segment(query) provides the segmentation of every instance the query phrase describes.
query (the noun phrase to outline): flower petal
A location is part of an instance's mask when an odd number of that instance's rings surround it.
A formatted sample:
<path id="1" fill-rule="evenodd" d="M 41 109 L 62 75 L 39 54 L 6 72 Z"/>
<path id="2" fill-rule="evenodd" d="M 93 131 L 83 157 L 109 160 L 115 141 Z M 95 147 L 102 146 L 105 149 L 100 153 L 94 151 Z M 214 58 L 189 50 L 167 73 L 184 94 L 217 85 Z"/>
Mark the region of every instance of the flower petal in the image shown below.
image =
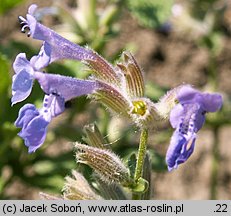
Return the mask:
<path id="1" fill-rule="evenodd" d="M 186 139 L 183 135 L 176 130 L 173 135 L 166 155 L 166 162 L 168 166 L 168 170 L 170 171 L 177 168 L 179 164 L 183 163 L 190 157 L 194 150 L 196 137 L 195 133 L 189 138 L 191 139 Z"/>
<path id="2" fill-rule="evenodd" d="M 40 146 L 41 146 L 45 139 L 46 133 L 46 129 L 50 121 L 46 121 L 44 118 L 36 108 L 33 104 L 26 104 L 20 109 L 18 118 L 15 122 L 16 127 L 19 127 L 23 129 L 17 134 L 24 139 L 25 143 L 26 146 L 29 147 L 29 153 L 33 152 L 34 151 Z"/>
<path id="3" fill-rule="evenodd" d="M 47 127 L 49 123 L 49 122 L 44 119 L 42 115 L 35 117 L 27 126 L 26 128 L 19 133 L 19 136 L 23 138 L 25 141 L 25 145 L 29 148 L 28 151 L 30 153 L 34 152 L 34 151 L 42 145 L 45 139 L 46 135 Z"/>
<path id="4" fill-rule="evenodd" d="M 194 127 L 194 131 L 197 132 L 201 129 L 205 121 L 205 114 L 204 109 L 200 108 L 199 108 L 195 114 L 194 123 L 195 123 Z"/>
<path id="5" fill-rule="evenodd" d="M 194 149 L 196 137 L 196 133 L 202 126 L 204 122 L 205 117 L 204 116 L 203 111 L 198 104 L 183 104 L 185 105 L 178 104 L 172 111 L 170 115 L 171 124 L 176 128 L 175 132 L 173 134 L 166 156 L 166 163 L 167 161 L 169 171 L 175 168 L 177 168 L 179 164 L 183 163 L 189 158 L 192 153 Z"/>
<path id="6" fill-rule="evenodd" d="M 47 128 L 48 125 L 52 119 L 54 117 L 60 114 L 64 111 L 65 107 L 65 103 L 64 98 L 58 95 L 52 94 L 48 95 L 45 95 L 44 99 L 43 108 L 39 110 L 37 110 L 35 106 L 32 104 L 27 104 L 22 107 L 19 112 L 19 115 L 15 123 L 16 126 L 22 128 L 21 133 L 20 131 L 18 135 L 24 139 L 25 143 L 26 146 L 29 147 L 29 153 L 33 152 L 42 145 L 45 140 Z"/>
<path id="7" fill-rule="evenodd" d="M 118 70 L 115 72 L 115 68 L 95 52 L 90 49 L 82 47 L 69 41 L 49 28 L 37 22 L 35 13 L 34 12 L 33 6 L 29 13 L 26 15 L 26 19 L 20 16 L 19 19 L 22 26 L 21 32 L 25 32 L 27 28 L 29 31 L 28 36 L 32 36 L 35 39 L 39 40 L 44 41 L 46 45 L 49 45 L 49 51 L 46 55 L 50 57 L 49 63 L 62 59 L 72 59 L 82 61 L 90 67 L 97 77 L 108 82 L 109 81 L 117 85 L 120 78 L 118 75 Z M 41 68 L 41 63 L 39 63 L 35 68 Z"/>
<path id="8" fill-rule="evenodd" d="M 175 128 L 179 125 L 179 121 L 180 122 L 182 117 L 184 114 L 184 109 L 182 105 L 181 104 L 177 104 L 172 110 L 170 114 L 170 122 L 172 127 Z"/>
<path id="9" fill-rule="evenodd" d="M 38 55 L 37 56 L 33 56 L 30 61 L 30 63 L 33 67 L 34 69 L 38 71 L 43 68 L 49 65 L 51 58 L 50 59 L 51 53 L 51 49 L 50 45 L 44 42 L 42 46 Z"/>
<path id="10" fill-rule="evenodd" d="M 13 105 L 17 103 L 26 99 L 30 94 L 32 89 L 33 83 L 33 77 L 29 72 L 28 74 L 27 68 L 25 68 L 18 73 L 13 76 L 12 90 L 12 94 L 13 96 L 11 100 L 12 105 Z"/>
<path id="11" fill-rule="evenodd" d="M 17 55 L 13 64 L 13 68 L 16 74 L 23 70 L 23 69 L 27 68 L 27 70 L 29 73 L 33 73 L 33 70 L 31 66 L 29 61 L 27 60 L 26 55 L 25 53 L 21 53 Z"/>
<path id="12" fill-rule="evenodd" d="M 34 4 L 30 5 L 30 7 L 28 9 L 28 14 L 33 15 L 35 12 L 38 6 L 35 4 Z"/>
<path id="13" fill-rule="evenodd" d="M 202 93 L 194 89 L 189 85 L 184 85 L 179 91 L 177 95 L 177 97 L 181 104 L 190 103 L 197 103 L 201 105 L 205 112 L 214 112 L 220 109 L 222 105 L 223 102 L 222 97 L 220 94 L 216 93 L 210 94 L 212 93 Z"/>
<path id="14" fill-rule="evenodd" d="M 220 109 L 223 103 L 223 100 L 221 95 L 217 93 L 212 94 L 206 93 L 205 92 L 202 96 L 203 107 L 206 112 L 215 112 Z"/>
<path id="15" fill-rule="evenodd" d="M 186 103 L 191 102 L 191 103 L 195 101 L 196 98 L 198 93 L 200 94 L 200 92 L 196 90 L 189 85 L 183 85 L 179 90 L 177 94 L 177 98 L 181 104 L 182 104 Z"/>
<path id="16" fill-rule="evenodd" d="M 18 117 L 15 122 L 15 126 L 20 128 L 27 127 L 28 124 L 34 117 L 39 115 L 39 113 L 35 106 L 32 104 L 26 104 L 19 110 L 19 114 Z"/>
<path id="17" fill-rule="evenodd" d="M 64 112 L 65 108 L 65 100 L 62 96 L 55 94 L 51 94 L 49 95 L 45 95 L 43 105 L 43 110 L 42 110 L 44 114 L 42 115 L 46 116 L 49 111 L 50 117 L 48 115 L 48 118 L 53 117 L 55 117 L 59 115 L 63 112 Z"/>

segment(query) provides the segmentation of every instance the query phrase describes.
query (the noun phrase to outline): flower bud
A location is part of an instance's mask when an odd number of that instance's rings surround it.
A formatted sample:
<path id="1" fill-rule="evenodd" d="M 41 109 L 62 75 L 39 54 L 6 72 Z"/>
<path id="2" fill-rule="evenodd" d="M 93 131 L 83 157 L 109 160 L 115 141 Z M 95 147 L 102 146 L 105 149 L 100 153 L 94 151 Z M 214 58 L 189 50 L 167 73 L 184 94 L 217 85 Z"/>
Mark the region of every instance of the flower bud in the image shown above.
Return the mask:
<path id="1" fill-rule="evenodd" d="M 97 200 L 102 199 L 100 196 L 95 193 L 83 175 L 78 172 L 73 170 L 72 172 L 72 176 L 74 177 L 67 176 L 65 179 L 65 184 L 63 189 L 63 193 L 64 199 L 73 200 Z"/>
<path id="2" fill-rule="evenodd" d="M 86 138 L 84 138 L 84 141 L 90 145 L 94 147 L 105 149 L 103 148 L 107 148 L 105 144 L 104 146 L 104 142 L 105 142 L 102 135 L 99 130 L 97 126 L 95 125 L 97 124 L 89 124 L 84 127 L 85 135 L 86 133 Z"/>
<path id="3" fill-rule="evenodd" d="M 125 166 L 119 157 L 109 150 L 97 148 L 82 144 L 77 143 L 75 146 L 77 150 L 76 156 L 77 162 L 89 165 L 102 180 L 109 184 L 115 183 L 119 183 L 125 186 L 129 185 L 132 181 L 129 176 L 129 171 Z"/>

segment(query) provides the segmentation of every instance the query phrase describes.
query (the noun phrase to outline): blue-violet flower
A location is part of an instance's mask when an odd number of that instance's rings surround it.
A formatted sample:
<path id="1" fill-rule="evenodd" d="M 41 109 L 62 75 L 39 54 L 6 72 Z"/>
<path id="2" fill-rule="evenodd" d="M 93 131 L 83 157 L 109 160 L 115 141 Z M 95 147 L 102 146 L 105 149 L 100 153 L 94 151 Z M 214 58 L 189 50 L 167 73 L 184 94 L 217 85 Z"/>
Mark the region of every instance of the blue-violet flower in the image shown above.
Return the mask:
<path id="1" fill-rule="evenodd" d="M 19 115 L 15 123 L 16 127 L 22 128 L 21 133 L 20 131 L 19 136 L 23 138 L 25 142 L 25 144 L 29 149 L 29 153 L 33 152 L 42 145 L 45 139 L 47 127 L 51 120 L 55 117 L 63 112 L 65 108 L 64 107 L 65 102 L 71 99 L 79 96 L 93 93 L 98 87 L 97 81 L 85 80 L 81 80 L 74 78 L 53 74 L 49 74 L 37 71 L 43 63 L 36 67 L 36 63 L 44 57 L 39 57 L 35 56 L 29 62 L 26 58 L 25 54 L 22 53 L 17 56 L 13 66 L 15 71 L 15 75 L 13 76 L 12 93 L 13 94 L 12 101 L 12 105 L 27 98 L 32 90 L 33 82 L 36 79 L 39 83 L 45 94 L 43 106 L 39 111 L 33 104 L 27 104 L 22 107 L 19 112 Z"/>
<path id="2" fill-rule="evenodd" d="M 25 144 L 28 148 L 28 152 L 31 153 L 33 152 L 42 145 L 45 139 L 46 135 L 47 127 L 50 122 L 52 118 L 58 115 L 64 111 L 64 98 L 61 97 L 57 95 L 52 94 L 50 95 L 45 95 L 43 104 L 43 108 L 39 110 L 32 104 L 27 104 L 22 107 L 19 112 L 19 116 L 15 122 L 16 127 L 22 128 L 21 133 L 20 131 L 19 136 L 23 138 L 25 142 Z"/>
<path id="3" fill-rule="evenodd" d="M 200 130 L 203 125 L 205 121 L 205 114 L 208 112 L 214 112 L 220 109 L 222 105 L 222 99 L 221 95 L 216 93 L 212 94 L 208 93 L 202 93 L 194 89 L 188 85 L 184 85 L 178 90 L 176 97 L 179 103 L 171 110 L 170 115 L 170 122 L 172 127 L 176 129 L 172 136 L 170 144 L 166 156 L 166 161 L 168 166 L 168 170 L 170 171 L 177 168 L 179 164 L 183 163 L 190 157 L 193 152 L 195 145 L 196 137 L 196 133 Z"/>

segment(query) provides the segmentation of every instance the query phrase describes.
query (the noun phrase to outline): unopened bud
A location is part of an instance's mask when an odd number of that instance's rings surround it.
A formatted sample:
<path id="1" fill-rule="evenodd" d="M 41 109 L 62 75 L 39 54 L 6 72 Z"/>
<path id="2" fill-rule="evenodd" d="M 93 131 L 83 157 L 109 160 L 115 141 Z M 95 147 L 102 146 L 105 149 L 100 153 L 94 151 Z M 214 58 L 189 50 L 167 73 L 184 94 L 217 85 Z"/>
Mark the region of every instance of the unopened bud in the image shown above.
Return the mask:
<path id="1" fill-rule="evenodd" d="M 84 138 L 84 141 L 90 145 L 94 147 L 101 148 L 103 149 L 108 147 L 105 144 L 104 146 L 104 142 L 105 142 L 103 138 L 103 137 L 98 128 L 96 125 L 97 124 L 89 124 L 84 127 L 85 135 L 86 133 L 86 138 Z"/>
<path id="2" fill-rule="evenodd" d="M 72 173 L 72 177 L 68 176 L 65 179 L 65 184 L 63 189 L 63 193 L 64 199 L 73 200 L 97 200 L 102 199 L 100 196 L 95 193 L 83 175 L 78 172 L 73 170 Z"/>
<path id="3" fill-rule="evenodd" d="M 119 157 L 109 150 L 97 148 L 82 144 L 77 143 L 75 146 L 77 150 L 76 156 L 77 162 L 81 163 L 86 164 L 92 168 L 95 172 L 97 174 L 98 174 L 101 179 L 109 184 L 115 183 L 119 183 L 125 186 L 129 185 L 132 181 L 129 176 L 129 170 L 125 166 Z"/>

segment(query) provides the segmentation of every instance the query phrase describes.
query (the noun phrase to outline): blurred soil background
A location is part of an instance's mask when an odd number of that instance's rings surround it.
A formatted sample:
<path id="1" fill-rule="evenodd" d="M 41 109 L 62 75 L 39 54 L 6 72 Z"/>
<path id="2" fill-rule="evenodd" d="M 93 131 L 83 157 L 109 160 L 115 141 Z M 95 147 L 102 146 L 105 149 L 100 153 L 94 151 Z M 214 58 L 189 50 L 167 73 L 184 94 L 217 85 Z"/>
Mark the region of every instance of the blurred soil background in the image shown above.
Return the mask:
<path id="1" fill-rule="evenodd" d="M 211 66 L 211 50 L 203 46 L 198 45 L 198 41 L 196 39 L 177 31 L 163 31 L 147 28 L 141 25 L 134 16 L 126 10 L 121 10 L 118 24 L 119 34 L 106 42 L 104 57 L 116 55 L 118 50 L 121 50 L 128 46 L 132 47 L 132 51 L 143 70 L 147 81 L 152 82 L 164 89 L 169 89 L 174 87 L 183 83 L 188 83 L 199 89 L 206 89 L 210 78 L 208 74 Z M 220 127 L 214 132 L 208 123 L 198 134 L 195 151 L 188 161 L 172 172 L 162 171 L 153 171 L 152 179 L 153 183 L 153 199 L 231 199 L 231 124 L 225 124 Z M 231 97 L 231 34 L 230 30 L 231 26 L 231 4 L 223 13 L 221 22 L 223 33 L 219 41 L 219 53 L 215 55 L 216 62 L 214 62 L 217 72 L 216 77 L 217 81 L 216 90 L 224 95 L 225 99 Z M 6 46 L 13 40 L 27 43 L 38 50 L 40 43 L 27 37 L 20 33 L 20 27 L 17 21 L 18 15 L 26 15 L 27 7 L 32 3 L 37 3 L 39 7 L 50 6 L 53 2 L 49 0 L 45 1 L 35 1 L 25 1 L 17 5 L 5 13 L 0 18 L 0 40 L 1 46 Z M 28 184 L 22 179 L 15 177 L 4 188 L 4 198 L 11 199 L 39 199 L 38 191 L 47 190 Z M 149 147 L 161 155 L 165 155 L 170 139 L 172 131 L 167 123 L 160 130 L 166 130 L 168 135 L 164 138 L 155 135 L 158 131 L 154 132 L 149 139 Z M 72 151 L 72 146 L 66 140 L 59 137 L 56 141 L 46 146 L 45 154 L 55 156 Z M 84 113 L 75 118 L 74 125 L 83 125 L 87 122 L 89 117 Z M 2 171 L 2 176 L 14 175 L 14 170 L 7 164 L 3 164 Z M 52 24 L 57 20 L 48 17 L 45 22 L 52 28 Z M 219 161 L 217 169 L 213 167 L 214 159 L 214 155 L 218 157 Z M 31 167 L 28 168 L 26 172 L 33 173 L 33 163 Z M 56 121 L 61 121 L 65 118 L 65 114 Z M 15 158 L 15 160 L 22 160 L 26 157 L 24 154 L 23 158 Z M 66 172 L 62 173 L 63 177 L 71 173 Z M 72 1 L 66 1 L 70 6 Z M 16 52 L 12 58 L 16 57 Z M 21 148 L 25 148 L 22 143 Z M 12 68 L 10 73 L 13 74 Z"/>

